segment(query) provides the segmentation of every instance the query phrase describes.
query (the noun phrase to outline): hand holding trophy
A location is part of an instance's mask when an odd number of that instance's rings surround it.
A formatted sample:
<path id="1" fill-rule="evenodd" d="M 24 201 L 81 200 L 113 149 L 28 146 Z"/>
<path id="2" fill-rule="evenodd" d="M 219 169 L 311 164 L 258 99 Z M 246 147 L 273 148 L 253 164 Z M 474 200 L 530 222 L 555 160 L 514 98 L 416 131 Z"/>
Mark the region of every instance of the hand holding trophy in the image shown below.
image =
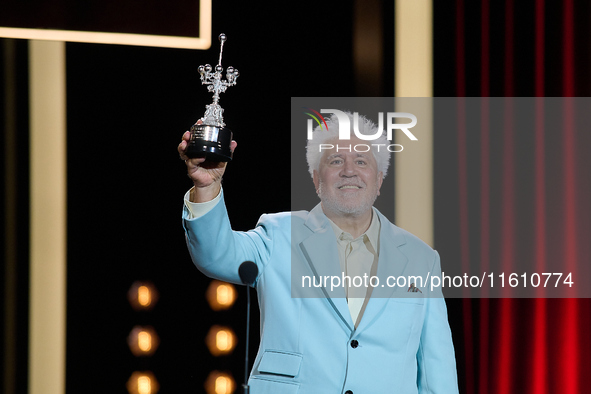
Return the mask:
<path id="1" fill-rule="evenodd" d="M 204 157 L 208 160 L 216 162 L 227 162 L 232 160 L 232 152 L 230 148 L 233 134 L 231 130 L 225 126 L 223 119 L 223 113 L 224 109 L 218 104 L 221 93 L 225 92 L 228 87 L 236 85 L 236 81 L 239 75 L 239 71 L 231 66 L 227 68 L 225 81 L 222 77 L 223 68 L 221 64 L 224 43 L 227 37 L 222 33 L 219 38 L 221 44 L 218 64 L 212 70 L 212 66 L 208 64 L 199 66 L 198 70 L 203 85 L 208 85 L 208 91 L 213 93 L 213 100 L 212 104 L 206 105 L 206 110 L 204 116 L 200 119 L 202 123 L 197 123 L 192 126 L 190 130 L 190 140 L 185 153 L 189 158 Z"/>

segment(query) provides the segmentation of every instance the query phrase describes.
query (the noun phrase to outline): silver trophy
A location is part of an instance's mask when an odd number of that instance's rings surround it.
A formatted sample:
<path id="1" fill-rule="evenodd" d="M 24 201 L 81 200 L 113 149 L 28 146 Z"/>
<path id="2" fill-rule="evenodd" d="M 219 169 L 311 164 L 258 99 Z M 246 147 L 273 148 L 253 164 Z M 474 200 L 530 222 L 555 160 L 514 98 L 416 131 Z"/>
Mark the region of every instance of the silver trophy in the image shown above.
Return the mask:
<path id="1" fill-rule="evenodd" d="M 222 79 L 223 68 L 221 64 L 224 43 L 226 40 L 226 35 L 222 33 L 219 38 L 221 44 L 218 64 L 215 66 L 215 70 L 212 70 L 212 66 L 208 64 L 199 66 L 198 70 L 203 85 L 207 85 L 208 91 L 213 93 L 213 100 L 212 104 L 206 105 L 206 110 L 204 115 L 201 119 L 202 123 L 193 125 L 190 130 L 191 134 L 191 138 L 186 151 L 187 156 L 191 158 L 200 157 L 205 157 L 209 160 L 219 162 L 227 162 L 232 160 L 232 153 L 230 149 L 230 144 L 232 140 L 233 134 L 231 130 L 225 127 L 223 119 L 223 113 L 224 109 L 218 104 L 221 93 L 225 92 L 228 87 L 236 85 L 236 80 L 239 75 L 238 70 L 228 66 L 226 73 L 226 80 Z"/>

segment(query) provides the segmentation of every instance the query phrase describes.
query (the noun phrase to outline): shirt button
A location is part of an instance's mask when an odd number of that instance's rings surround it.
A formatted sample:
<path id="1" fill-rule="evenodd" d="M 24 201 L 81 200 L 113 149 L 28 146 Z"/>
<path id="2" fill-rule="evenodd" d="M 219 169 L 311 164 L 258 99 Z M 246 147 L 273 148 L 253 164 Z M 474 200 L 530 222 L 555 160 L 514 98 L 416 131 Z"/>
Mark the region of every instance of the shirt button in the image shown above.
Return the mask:
<path id="1" fill-rule="evenodd" d="M 348 390 L 344 393 L 347 394 L 352 394 L 354 393 L 350 390 Z"/>
<path id="2" fill-rule="evenodd" d="M 350 344 L 352 348 L 357 348 L 359 346 L 359 342 L 356 340 L 352 340 Z M 352 394 L 352 392 L 350 393 Z"/>

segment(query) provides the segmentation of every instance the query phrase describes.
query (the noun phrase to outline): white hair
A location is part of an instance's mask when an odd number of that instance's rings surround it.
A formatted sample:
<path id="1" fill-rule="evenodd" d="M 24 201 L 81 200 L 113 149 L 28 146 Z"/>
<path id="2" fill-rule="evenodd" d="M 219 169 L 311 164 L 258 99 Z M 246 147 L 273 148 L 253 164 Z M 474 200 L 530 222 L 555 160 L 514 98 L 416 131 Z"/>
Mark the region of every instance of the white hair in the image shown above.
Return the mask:
<path id="1" fill-rule="evenodd" d="M 339 131 L 339 123 L 336 113 L 331 116 L 325 118 L 327 126 L 327 130 L 318 126 L 313 131 L 313 138 L 307 142 L 307 152 L 306 156 L 310 175 L 313 177 L 314 170 L 318 171 L 323 154 L 320 149 L 320 144 L 325 144 L 332 140 L 338 139 Z M 383 179 L 386 175 L 390 162 L 390 152 L 384 147 L 390 144 L 384 131 L 381 136 L 375 140 L 368 143 L 376 160 L 378 172 L 382 171 Z M 375 134 L 378 128 L 375 123 L 360 114 L 358 117 L 358 129 L 361 134 L 366 135 L 371 135 Z M 342 111 L 349 117 L 351 127 L 353 127 L 354 118 L 354 114 L 347 111 Z M 379 150 L 371 144 L 383 144 Z"/>

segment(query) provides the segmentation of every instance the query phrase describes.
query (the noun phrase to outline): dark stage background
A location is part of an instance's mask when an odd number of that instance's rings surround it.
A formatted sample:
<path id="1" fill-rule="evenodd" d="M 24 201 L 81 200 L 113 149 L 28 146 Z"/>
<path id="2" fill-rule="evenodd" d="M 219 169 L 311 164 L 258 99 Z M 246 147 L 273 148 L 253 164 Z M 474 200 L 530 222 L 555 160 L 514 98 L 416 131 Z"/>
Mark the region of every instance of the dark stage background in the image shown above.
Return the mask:
<path id="1" fill-rule="evenodd" d="M 262 213 L 290 210 L 289 102 L 291 96 L 355 96 L 352 60 L 352 1 L 332 1 L 313 5 L 313 16 L 307 7 L 269 2 L 213 2 L 212 48 L 206 51 L 76 43 L 66 43 L 67 85 L 68 214 L 67 361 L 66 393 L 126 393 L 126 382 L 134 370 L 151 370 L 157 378 L 163 393 L 204 392 L 203 383 L 211 370 L 229 371 L 239 383 L 243 377 L 245 304 L 245 289 L 241 286 L 237 303 L 228 311 L 212 312 L 204 297 L 210 280 L 195 269 L 186 250 L 181 222 L 182 198 L 191 185 L 176 149 L 182 133 L 204 114 L 205 105 L 211 103 L 211 96 L 200 82 L 197 67 L 201 64 L 217 64 L 219 49 L 218 33 L 226 33 L 223 67 L 233 66 L 242 72 L 237 85 L 223 94 L 220 103 L 226 109 L 224 117 L 239 144 L 224 179 L 227 206 L 235 229 L 244 230 L 252 228 Z M 16 373 L 17 393 L 27 393 L 28 285 L 28 58 L 26 40 L 2 40 L 3 48 L 13 48 L 16 59 L 17 165 L 18 273 L 17 294 Z M 205 336 L 212 324 L 231 325 L 238 337 L 238 346 L 230 356 L 212 357 L 205 344 Z M 126 339 L 134 325 L 151 325 L 161 340 L 155 355 L 141 359 L 131 355 Z M 127 300 L 127 292 L 135 280 L 150 280 L 161 295 L 153 311 L 135 312 Z M 258 309 L 253 307 L 251 361 L 256 353 L 258 341 Z M 4 50 L 0 64 L 4 73 L 9 50 Z M 388 4 L 384 18 L 389 20 L 393 9 Z M 391 70 L 394 56 L 387 57 L 388 66 Z M 9 84 L 2 78 L 3 92 Z M 393 95 L 393 85 L 385 93 Z"/>
<path id="2" fill-rule="evenodd" d="M 197 66 L 204 63 L 216 64 L 219 51 L 218 33 L 225 32 L 228 38 L 224 50 L 223 66 L 235 66 L 241 73 L 238 84 L 223 94 L 220 103 L 225 109 L 225 120 L 239 145 L 224 178 L 227 205 L 234 229 L 245 230 L 252 228 L 262 213 L 289 210 L 289 103 L 291 95 L 326 94 L 353 95 L 350 43 L 350 23 L 326 24 L 302 33 L 299 21 L 308 19 L 292 8 L 288 13 L 244 3 L 230 7 L 213 3 L 213 47 L 207 51 L 196 51 L 80 44 L 67 44 L 69 209 L 68 368 L 67 389 L 69 393 L 83 392 L 91 380 L 110 392 L 123 391 L 132 370 L 152 370 L 159 381 L 162 393 L 202 392 L 205 379 L 211 370 L 229 371 L 239 383 L 243 376 L 245 289 L 240 286 L 238 303 L 227 312 L 212 312 L 203 296 L 210 281 L 195 269 L 187 252 L 180 217 L 183 195 L 190 186 L 184 163 L 178 159 L 176 148 L 181 136 L 203 113 L 211 98 L 199 81 Z M 124 339 L 134 324 L 152 324 L 160 337 L 161 345 L 152 357 L 140 361 L 131 355 Z M 125 298 L 130 284 L 137 279 L 151 280 L 160 291 L 160 299 L 153 312 L 139 313 L 131 310 Z M 238 336 L 239 344 L 232 355 L 214 358 L 207 349 L 204 339 L 212 323 L 231 326 Z M 258 340 L 258 312 L 255 306 L 253 316 L 251 361 L 255 357 Z M 337 14 L 351 20 L 350 4 L 340 3 Z M 90 284 L 94 295 L 80 302 L 79 295 L 87 294 Z M 85 351 L 89 338 L 93 338 L 93 352 Z"/>

